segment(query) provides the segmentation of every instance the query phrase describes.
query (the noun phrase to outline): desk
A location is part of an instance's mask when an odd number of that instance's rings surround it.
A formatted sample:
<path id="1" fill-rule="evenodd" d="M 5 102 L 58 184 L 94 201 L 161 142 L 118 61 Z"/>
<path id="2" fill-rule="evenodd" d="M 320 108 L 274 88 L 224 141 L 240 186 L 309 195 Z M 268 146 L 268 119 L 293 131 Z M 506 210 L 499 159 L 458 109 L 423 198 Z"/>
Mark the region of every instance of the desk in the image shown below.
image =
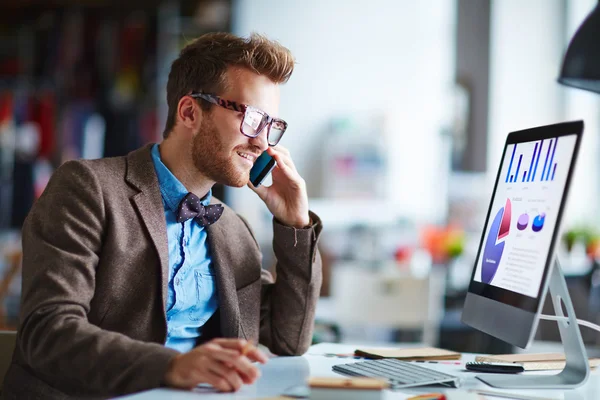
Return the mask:
<path id="1" fill-rule="evenodd" d="M 303 357 L 287 357 L 273 358 L 265 366 L 261 365 L 262 376 L 255 384 L 244 387 L 236 393 L 216 393 L 211 389 L 200 388 L 192 392 L 167 389 L 156 389 L 121 398 L 129 400 L 183 400 L 206 399 L 212 400 L 243 399 L 253 399 L 274 396 L 284 393 L 289 393 L 300 388 L 309 376 L 341 376 L 330 370 L 334 364 L 357 362 L 353 358 L 338 358 L 323 356 L 328 353 L 352 353 L 356 346 L 350 345 L 325 343 L 312 346 Z M 578 389 L 561 391 L 551 390 L 536 390 L 504 391 L 524 394 L 552 399 L 577 400 L 595 400 L 600 399 L 600 372 L 593 371 L 586 385 Z M 482 389 L 494 391 L 501 390 L 492 388 L 475 379 L 475 373 L 464 371 L 464 363 L 475 359 L 476 354 L 464 354 L 460 365 L 426 363 L 420 364 L 430 368 L 449 373 L 463 378 L 462 389 Z M 407 389 L 400 391 L 386 391 L 385 400 L 402 400 L 417 394 L 428 393 L 436 391 L 448 391 L 453 389 L 435 389 L 429 388 Z M 545 371 L 540 373 L 556 374 L 556 371 Z M 485 397 L 481 398 L 500 399 L 497 397 Z"/>

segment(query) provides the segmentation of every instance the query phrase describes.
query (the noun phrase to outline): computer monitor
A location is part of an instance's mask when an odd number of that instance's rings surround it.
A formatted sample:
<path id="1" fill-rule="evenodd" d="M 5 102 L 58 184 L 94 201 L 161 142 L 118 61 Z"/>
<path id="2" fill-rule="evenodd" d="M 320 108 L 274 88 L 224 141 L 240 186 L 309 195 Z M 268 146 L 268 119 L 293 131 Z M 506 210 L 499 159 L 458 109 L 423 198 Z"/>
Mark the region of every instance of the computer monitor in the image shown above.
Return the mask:
<path id="1" fill-rule="evenodd" d="M 539 127 L 510 133 L 507 138 L 483 232 L 462 315 L 463 322 L 477 329 L 521 348 L 526 348 L 534 335 L 548 285 L 549 270 L 553 267 L 554 250 L 564 206 L 582 136 L 583 126 L 582 121 Z"/>
<path id="2" fill-rule="evenodd" d="M 495 387 L 575 387 L 583 383 L 589 374 L 587 359 L 564 278 L 558 264 L 555 265 L 554 249 L 559 233 L 560 224 L 583 132 L 583 121 L 577 121 L 533 128 L 510 133 L 506 141 L 462 315 L 464 323 L 516 346 L 526 349 L 534 335 L 549 285 L 555 310 L 562 317 L 562 306 L 566 307 L 570 324 L 558 323 L 567 359 L 567 367 L 558 375 L 540 377 L 516 376 L 512 378 L 478 378 Z"/>

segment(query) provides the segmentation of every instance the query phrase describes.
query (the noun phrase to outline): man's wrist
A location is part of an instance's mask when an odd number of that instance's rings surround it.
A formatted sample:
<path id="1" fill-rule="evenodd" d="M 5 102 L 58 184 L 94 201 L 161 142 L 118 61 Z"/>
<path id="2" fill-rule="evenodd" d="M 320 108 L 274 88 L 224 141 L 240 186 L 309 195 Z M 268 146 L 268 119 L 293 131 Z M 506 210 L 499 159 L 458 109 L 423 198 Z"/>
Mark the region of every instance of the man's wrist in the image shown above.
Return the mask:
<path id="1" fill-rule="evenodd" d="M 312 226 L 313 222 L 311 217 L 308 214 L 307 217 L 295 223 L 287 224 L 283 224 L 296 229 L 306 229 Z"/>
<path id="2" fill-rule="evenodd" d="M 309 220 L 307 224 L 302 228 L 300 229 L 307 229 L 313 226 L 314 223 L 311 217 L 309 215 Z"/>
<path id="3" fill-rule="evenodd" d="M 162 383 L 166 386 L 173 386 L 175 382 L 174 376 L 174 372 L 175 364 L 179 358 L 180 358 L 181 354 L 178 354 L 171 358 L 171 359 L 168 364 L 167 369 L 163 378 L 163 382 Z"/>

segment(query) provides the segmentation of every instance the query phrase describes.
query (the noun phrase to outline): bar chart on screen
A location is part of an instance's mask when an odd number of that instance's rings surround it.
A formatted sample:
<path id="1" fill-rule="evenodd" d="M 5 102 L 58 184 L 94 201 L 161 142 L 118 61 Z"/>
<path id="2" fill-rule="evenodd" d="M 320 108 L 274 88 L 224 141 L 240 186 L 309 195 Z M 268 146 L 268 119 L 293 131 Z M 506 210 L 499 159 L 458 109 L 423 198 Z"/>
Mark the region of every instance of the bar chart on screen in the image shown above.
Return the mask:
<path id="1" fill-rule="evenodd" d="M 508 150 L 511 154 L 505 179 L 505 183 L 524 183 L 554 181 L 558 164 L 554 160 L 559 137 L 555 138 L 526 143 L 516 144 L 509 146 Z"/>

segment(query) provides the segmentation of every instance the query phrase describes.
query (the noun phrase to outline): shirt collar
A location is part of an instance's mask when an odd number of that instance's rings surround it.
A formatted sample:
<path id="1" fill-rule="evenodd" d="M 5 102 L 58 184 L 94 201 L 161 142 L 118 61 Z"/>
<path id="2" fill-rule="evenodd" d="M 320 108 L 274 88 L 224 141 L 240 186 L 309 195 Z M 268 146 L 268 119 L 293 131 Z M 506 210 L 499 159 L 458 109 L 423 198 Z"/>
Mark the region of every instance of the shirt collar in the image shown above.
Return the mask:
<path id="1" fill-rule="evenodd" d="M 158 179 L 160 192 L 165 203 L 173 212 L 177 212 L 180 203 L 189 192 L 185 187 L 172 173 L 161 160 L 159 149 L 159 144 L 152 145 L 151 153 L 154 166 Z M 210 191 L 201 199 L 201 203 L 205 206 L 209 204 L 212 194 L 212 190 L 208 190 Z"/>

